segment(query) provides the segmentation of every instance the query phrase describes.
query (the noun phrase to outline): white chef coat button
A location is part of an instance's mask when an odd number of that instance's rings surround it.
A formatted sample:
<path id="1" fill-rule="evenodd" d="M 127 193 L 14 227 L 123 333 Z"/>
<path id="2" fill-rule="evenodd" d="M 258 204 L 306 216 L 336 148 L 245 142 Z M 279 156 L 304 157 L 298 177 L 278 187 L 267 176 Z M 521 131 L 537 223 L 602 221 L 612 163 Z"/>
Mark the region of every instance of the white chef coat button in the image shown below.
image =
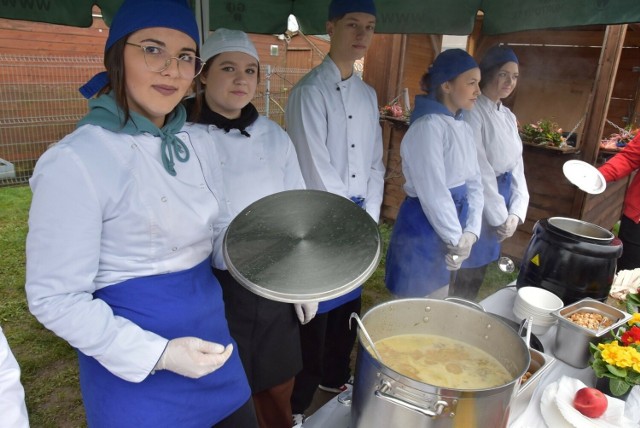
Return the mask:
<path id="1" fill-rule="evenodd" d="M 355 148 L 355 144 L 351 144 L 351 147 L 354 148 Z"/>
<path id="2" fill-rule="evenodd" d="M 351 118 L 354 116 L 350 115 L 348 117 L 349 119 L 353 119 Z"/>
<path id="3" fill-rule="evenodd" d="M 161 199 L 162 202 L 167 202 L 167 198 L 166 196 L 162 196 Z"/>
<path id="4" fill-rule="evenodd" d="M 177 247 L 173 247 L 172 250 L 173 252 L 174 250 L 174 252 L 178 250 L 178 248 Z"/>
<path id="5" fill-rule="evenodd" d="M 357 176 L 354 174 L 352 174 L 351 177 L 354 178 Z"/>
<path id="6" fill-rule="evenodd" d="M 335 88 L 339 91 L 340 91 L 340 87 Z"/>

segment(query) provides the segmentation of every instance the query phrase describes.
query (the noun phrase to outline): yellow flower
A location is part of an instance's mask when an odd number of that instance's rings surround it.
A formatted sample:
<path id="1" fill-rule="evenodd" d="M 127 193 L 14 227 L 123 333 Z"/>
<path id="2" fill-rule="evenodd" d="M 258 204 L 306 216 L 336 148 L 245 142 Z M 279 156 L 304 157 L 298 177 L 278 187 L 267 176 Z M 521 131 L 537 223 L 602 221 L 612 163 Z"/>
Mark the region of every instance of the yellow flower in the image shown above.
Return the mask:
<path id="1" fill-rule="evenodd" d="M 619 346 L 618 341 L 611 341 L 613 342 L 599 344 L 598 347 L 601 351 L 602 359 L 608 364 L 621 368 L 626 368 L 630 367 L 634 370 L 640 372 L 640 353 L 635 348 L 631 347 Z"/>
<path id="2" fill-rule="evenodd" d="M 631 326 L 635 324 L 640 324 L 640 313 L 634 313 L 630 319 L 629 318 L 628 325 L 630 325 Z"/>

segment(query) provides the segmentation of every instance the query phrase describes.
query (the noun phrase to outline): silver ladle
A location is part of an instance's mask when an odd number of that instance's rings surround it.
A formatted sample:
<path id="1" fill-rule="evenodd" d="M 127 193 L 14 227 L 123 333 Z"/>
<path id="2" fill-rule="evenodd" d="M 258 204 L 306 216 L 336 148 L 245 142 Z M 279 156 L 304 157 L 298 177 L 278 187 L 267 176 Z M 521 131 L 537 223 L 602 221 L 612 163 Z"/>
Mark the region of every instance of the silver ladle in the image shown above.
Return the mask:
<path id="1" fill-rule="evenodd" d="M 501 256 L 498 261 L 498 266 L 499 270 L 506 273 L 510 273 L 514 272 L 515 268 L 515 264 L 511 258 L 505 256 Z"/>
<path id="2" fill-rule="evenodd" d="M 349 327 L 351 330 L 351 319 L 355 319 L 362 333 L 372 350 L 374 354 L 378 361 L 382 362 L 382 358 L 376 348 L 374 343 L 372 339 L 368 333 L 357 313 L 353 312 L 349 319 Z"/>

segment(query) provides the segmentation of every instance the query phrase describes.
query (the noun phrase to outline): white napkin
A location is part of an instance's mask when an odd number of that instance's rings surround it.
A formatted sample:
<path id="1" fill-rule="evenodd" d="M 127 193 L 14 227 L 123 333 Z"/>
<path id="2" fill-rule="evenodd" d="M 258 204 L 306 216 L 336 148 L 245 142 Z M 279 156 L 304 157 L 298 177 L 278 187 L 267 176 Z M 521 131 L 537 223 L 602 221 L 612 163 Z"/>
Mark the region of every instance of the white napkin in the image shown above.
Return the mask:
<path id="1" fill-rule="evenodd" d="M 625 402 L 614 397 L 607 396 L 608 402 L 608 406 L 606 411 L 600 418 L 590 418 L 583 415 L 573 407 L 573 402 L 576 392 L 580 389 L 587 386 L 581 381 L 567 376 L 562 376 L 559 381 L 549 384 L 544 391 L 541 400 L 540 406 L 543 417 L 548 426 L 552 428 L 617 428 L 636 427 L 638 426 L 624 416 Z"/>

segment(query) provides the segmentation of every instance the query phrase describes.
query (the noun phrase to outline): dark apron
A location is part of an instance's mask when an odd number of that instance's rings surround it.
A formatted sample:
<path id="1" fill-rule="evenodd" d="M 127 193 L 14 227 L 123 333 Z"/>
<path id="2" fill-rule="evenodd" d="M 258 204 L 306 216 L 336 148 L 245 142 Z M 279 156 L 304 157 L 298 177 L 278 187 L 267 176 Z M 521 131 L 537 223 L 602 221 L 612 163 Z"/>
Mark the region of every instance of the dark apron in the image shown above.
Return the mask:
<path id="1" fill-rule="evenodd" d="M 222 289 L 229 329 L 238 346 L 238 350 L 253 394 L 275 387 L 292 378 L 302 369 L 302 361 L 299 323 L 293 304 L 274 301 L 257 295 L 243 286 L 226 270 L 214 269 L 214 274 L 219 281 Z"/>
<path id="2" fill-rule="evenodd" d="M 484 266 L 498 259 L 500 252 L 501 245 L 496 231 L 497 228 L 490 225 L 486 222 L 483 214 L 483 218 L 480 235 L 477 241 L 472 247 L 469 258 L 462 263 L 462 268 L 474 268 Z M 499 194 L 503 196 L 506 205 L 508 208 L 511 198 L 511 188 L 512 176 L 511 172 L 506 172 L 496 177 Z"/>
<path id="3" fill-rule="evenodd" d="M 243 405 L 250 398 L 250 391 L 235 343 L 234 350 L 231 356 L 222 367 L 210 374 L 197 379 L 188 378 L 166 370 L 157 371 L 139 383 L 129 382 L 114 375 L 93 358 L 79 352 L 80 382 L 89 427 L 192 427 L 196 428 L 210 427 L 228 416 Z M 220 285 L 213 275 L 209 258 L 191 269 L 180 272 L 132 279 L 94 292 L 94 297 L 105 301 L 112 309 L 115 315 L 128 319 L 142 328 L 169 339 L 191 336 L 226 345 L 232 342 L 225 317 Z"/>
<path id="4" fill-rule="evenodd" d="M 450 273 L 446 268 L 445 257 L 448 251 L 446 245 L 435 231 L 422 210 L 419 199 L 415 197 L 407 197 L 401 206 L 393 228 L 386 259 L 385 283 L 390 292 L 399 297 L 424 297 L 449 283 Z M 464 228 L 467 220 L 468 212 L 467 189 L 466 185 L 462 185 L 449 190 L 456 207 L 460 224 Z"/>

